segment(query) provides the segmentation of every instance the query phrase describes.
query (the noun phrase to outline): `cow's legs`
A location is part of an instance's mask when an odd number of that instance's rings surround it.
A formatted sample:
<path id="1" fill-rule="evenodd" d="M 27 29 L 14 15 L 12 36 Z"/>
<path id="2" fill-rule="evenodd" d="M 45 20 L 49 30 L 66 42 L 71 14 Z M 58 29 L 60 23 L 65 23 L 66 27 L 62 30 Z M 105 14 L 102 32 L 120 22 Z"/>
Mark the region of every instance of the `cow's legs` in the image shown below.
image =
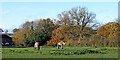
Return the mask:
<path id="1" fill-rule="evenodd" d="M 38 46 L 38 52 L 40 50 L 40 46 Z"/>
<path id="2" fill-rule="evenodd" d="M 36 48 L 37 47 L 34 47 L 34 52 Z"/>
<path id="3" fill-rule="evenodd" d="M 63 46 L 61 44 L 61 49 L 63 49 Z"/>
<path id="4" fill-rule="evenodd" d="M 37 47 L 37 53 L 39 51 L 39 47 Z"/>
<path id="5" fill-rule="evenodd" d="M 58 50 L 59 49 L 59 45 L 57 45 Z"/>

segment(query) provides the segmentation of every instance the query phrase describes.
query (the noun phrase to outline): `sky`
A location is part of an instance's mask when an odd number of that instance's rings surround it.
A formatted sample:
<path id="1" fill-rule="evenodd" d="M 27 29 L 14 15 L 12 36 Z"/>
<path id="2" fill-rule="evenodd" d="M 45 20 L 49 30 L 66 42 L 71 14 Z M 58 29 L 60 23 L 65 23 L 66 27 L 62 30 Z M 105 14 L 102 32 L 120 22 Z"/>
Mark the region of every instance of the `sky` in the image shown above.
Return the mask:
<path id="1" fill-rule="evenodd" d="M 114 20 L 118 18 L 118 2 L 3 2 L 1 3 L 0 4 L 0 9 L 1 7 L 0 11 L 1 15 L 0 13 L 0 28 L 2 28 L 4 30 L 8 29 L 9 32 L 12 32 L 12 29 L 17 28 L 21 27 L 19 26 L 21 25 L 27 21 L 33 21 L 43 18 L 41 19 L 46 18 L 57 19 L 57 15 L 62 12 L 65 11 L 67 11 L 71 9 L 72 8 L 80 6 L 81 7 L 87 7 L 88 11 L 91 12 L 95 13 L 96 15 L 96 19 L 99 23 L 104 24 L 108 23 L 109 22 L 116 21 Z"/>

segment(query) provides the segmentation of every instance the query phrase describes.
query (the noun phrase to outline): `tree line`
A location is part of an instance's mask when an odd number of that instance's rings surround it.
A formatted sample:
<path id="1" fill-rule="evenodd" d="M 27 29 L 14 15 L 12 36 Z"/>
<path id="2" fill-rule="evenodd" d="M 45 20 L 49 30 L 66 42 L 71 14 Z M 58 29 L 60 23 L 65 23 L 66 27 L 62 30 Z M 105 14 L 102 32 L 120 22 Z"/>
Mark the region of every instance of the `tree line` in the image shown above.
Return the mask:
<path id="1" fill-rule="evenodd" d="M 20 46 L 29 47 L 33 46 L 36 41 L 40 42 L 40 45 L 51 46 L 56 46 L 56 44 L 60 41 L 66 41 L 66 46 L 105 46 L 114 47 L 118 47 L 118 43 L 119 43 L 118 39 L 120 31 L 120 24 L 117 22 L 110 22 L 100 27 L 98 27 L 98 23 L 97 23 L 95 18 L 96 16 L 97 15 L 93 13 L 88 11 L 89 10 L 85 7 L 75 7 L 68 11 L 63 11 L 62 13 L 58 14 L 58 20 L 54 19 L 49 19 L 51 18 L 37 20 L 30 22 L 28 21 L 23 24 L 22 24 L 20 28 L 14 28 L 13 30 L 14 34 L 13 37 L 13 41 L 15 45 L 16 46 Z M 97 28 L 96 30 L 93 28 Z"/>

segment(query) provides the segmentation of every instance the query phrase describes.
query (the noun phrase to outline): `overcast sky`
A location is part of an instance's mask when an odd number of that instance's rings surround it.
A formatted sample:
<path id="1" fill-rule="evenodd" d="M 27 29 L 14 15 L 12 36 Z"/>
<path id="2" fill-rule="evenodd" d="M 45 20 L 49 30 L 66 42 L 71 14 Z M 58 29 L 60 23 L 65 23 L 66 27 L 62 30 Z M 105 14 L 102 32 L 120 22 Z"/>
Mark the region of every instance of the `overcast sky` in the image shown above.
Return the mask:
<path id="1" fill-rule="evenodd" d="M 33 21 L 37 19 L 44 18 L 50 18 L 52 19 L 57 18 L 57 14 L 61 13 L 61 12 L 70 10 L 71 8 L 80 6 L 83 7 L 87 7 L 89 12 L 92 12 L 96 14 L 96 19 L 99 23 L 104 24 L 109 23 L 107 22 L 111 22 L 118 18 L 118 2 L 1 2 L 0 5 L 1 10 L 0 11 L 3 14 L 0 14 L 1 18 L 0 16 L 1 20 L 0 18 L 0 28 L 7 29 L 10 31 L 15 28 L 19 28 L 19 26 L 27 21 Z"/>

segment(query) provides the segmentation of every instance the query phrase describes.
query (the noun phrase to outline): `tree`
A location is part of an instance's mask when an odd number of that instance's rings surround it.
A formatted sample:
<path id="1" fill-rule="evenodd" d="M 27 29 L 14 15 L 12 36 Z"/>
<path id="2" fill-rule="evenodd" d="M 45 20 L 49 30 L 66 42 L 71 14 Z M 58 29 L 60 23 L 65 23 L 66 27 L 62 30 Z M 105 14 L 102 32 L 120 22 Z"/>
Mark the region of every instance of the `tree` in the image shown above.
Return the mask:
<path id="1" fill-rule="evenodd" d="M 18 30 L 17 28 L 18 31 L 14 34 L 13 39 L 13 40 L 17 46 L 22 45 L 22 46 L 26 46 L 27 47 L 28 46 L 26 42 L 26 41 L 30 40 L 30 37 L 34 30 L 33 27 L 33 22 L 30 22 L 28 21 L 23 24 L 22 25 Z"/>
<path id="2" fill-rule="evenodd" d="M 71 25 L 71 22 L 68 11 L 65 11 L 60 14 L 58 14 L 58 17 L 61 22 L 62 25 Z M 58 20 L 58 22 L 59 22 L 59 21 Z"/>
<path id="3" fill-rule="evenodd" d="M 46 41 L 50 40 L 52 35 L 52 32 L 55 28 L 55 26 L 53 22 L 50 18 L 46 18 L 48 19 L 40 19 L 40 21 L 39 21 L 37 26 L 35 27 L 35 31 L 34 32 L 31 36 L 31 40 L 32 38 L 34 41 L 38 41 L 42 44 L 40 45 L 46 44 Z"/>
<path id="4" fill-rule="evenodd" d="M 24 37 L 24 33 L 25 33 L 23 29 L 21 29 L 15 33 L 12 38 L 13 41 L 16 47 L 19 46 L 25 46 L 23 45 L 24 41 L 23 43 Z"/>
<path id="5" fill-rule="evenodd" d="M 64 26 L 65 25 L 76 25 L 80 26 L 80 30 L 77 32 L 80 32 L 80 40 L 83 39 L 85 32 L 84 33 L 84 28 L 87 27 L 88 24 L 92 26 L 88 26 L 91 27 L 95 27 L 96 25 L 96 23 L 94 22 L 96 15 L 94 13 L 90 12 L 88 12 L 87 8 L 83 7 L 84 8 L 80 7 L 76 7 L 74 8 L 70 9 L 72 10 L 62 12 L 61 14 L 58 14 L 58 18 L 60 19 Z M 76 24 L 76 22 L 77 22 L 77 23 Z"/>
<path id="6" fill-rule="evenodd" d="M 103 40 L 108 42 L 106 43 L 105 41 L 104 45 L 106 46 L 110 46 L 113 47 L 111 46 L 117 47 L 118 45 L 119 40 L 118 42 L 119 39 L 117 38 L 120 37 L 119 35 L 120 33 L 120 24 L 117 22 L 110 22 L 102 26 L 97 30 L 97 34 L 102 36 L 103 37 L 105 38 Z"/>
<path id="7" fill-rule="evenodd" d="M 93 23 L 94 20 L 96 15 L 94 13 L 88 12 L 86 8 L 77 7 L 72 9 L 69 11 L 69 12 L 71 19 L 77 21 L 77 25 L 81 25 L 80 32 L 80 38 L 83 38 L 84 32 L 84 30 L 83 32 L 84 28 L 88 25 L 87 24 Z M 94 25 L 95 25 L 95 24 L 94 23 Z"/>
<path id="8" fill-rule="evenodd" d="M 110 22 L 102 26 L 97 30 L 97 34 L 102 35 L 100 36 L 106 37 L 106 38 L 110 36 L 110 35 L 117 36 L 120 30 L 120 28 L 119 30 L 120 26 L 118 22 Z"/>
<path id="9" fill-rule="evenodd" d="M 12 31 L 14 32 L 12 33 L 15 33 L 20 30 L 16 28 L 15 27 Z"/>
<path id="10" fill-rule="evenodd" d="M 46 40 L 47 42 L 50 38 L 50 36 L 49 36 L 43 32 L 35 32 L 31 35 L 30 44 L 33 44 L 31 45 L 32 47 L 35 42 L 39 42 L 40 44 L 41 45 L 42 45 L 46 44 Z"/>
<path id="11" fill-rule="evenodd" d="M 44 20 L 41 19 L 38 23 L 38 24 L 35 29 L 36 32 L 43 32 L 48 35 L 51 36 L 52 32 L 55 28 L 55 26 L 53 22 L 50 18 L 46 18 L 48 19 L 42 19 Z"/>
<path id="12" fill-rule="evenodd" d="M 46 19 L 41 19 L 38 21 L 34 21 L 30 22 L 28 21 L 21 25 L 22 26 L 18 29 L 15 29 L 13 30 L 15 33 L 13 37 L 13 40 L 17 46 L 21 45 L 26 47 L 33 46 L 36 41 L 39 41 L 41 44 L 42 45 L 46 44 L 46 41 L 50 40 L 51 35 L 52 37 L 52 32 L 55 28 L 55 26 L 52 20 L 48 18 Z"/>
<path id="13" fill-rule="evenodd" d="M 0 32 L 4 32 L 2 28 L 0 28 Z"/>
<path id="14" fill-rule="evenodd" d="M 72 42 L 69 41 L 78 41 L 80 32 L 77 32 L 80 30 L 80 26 L 76 25 L 76 26 L 71 25 L 73 26 L 65 25 L 63 26 L 61 26 L 53 31 L 52 32 L 52 36 L 50 41 L 47 41 L 47 45 L 55 45 L 60 41 L 67 41 L 67 45 L 70 45 L 68 44 Z M 86 36 L 86 37 L 90 35 L 91 33 L 92 35 L 92 29 L 88 27 L 85 27 L 85 31 L 84 29 L 85 32 L 84 36 Z M 78 44 L 77 42 L 76 44 Z"/>
<path id="15" fill-rule="evenodd" d="M 74 7 L 76 8 L 72 8 L 69 12 L 71 19 L 77 21 L 77 25 L 82 25 L 82 27 L 85 27 L 88 23 L 92 23 L 95 18 L 96 15 L 93 13 L 87 11 L 87 8 L 83 7 L 85 8 L 78 7 Z"/>

